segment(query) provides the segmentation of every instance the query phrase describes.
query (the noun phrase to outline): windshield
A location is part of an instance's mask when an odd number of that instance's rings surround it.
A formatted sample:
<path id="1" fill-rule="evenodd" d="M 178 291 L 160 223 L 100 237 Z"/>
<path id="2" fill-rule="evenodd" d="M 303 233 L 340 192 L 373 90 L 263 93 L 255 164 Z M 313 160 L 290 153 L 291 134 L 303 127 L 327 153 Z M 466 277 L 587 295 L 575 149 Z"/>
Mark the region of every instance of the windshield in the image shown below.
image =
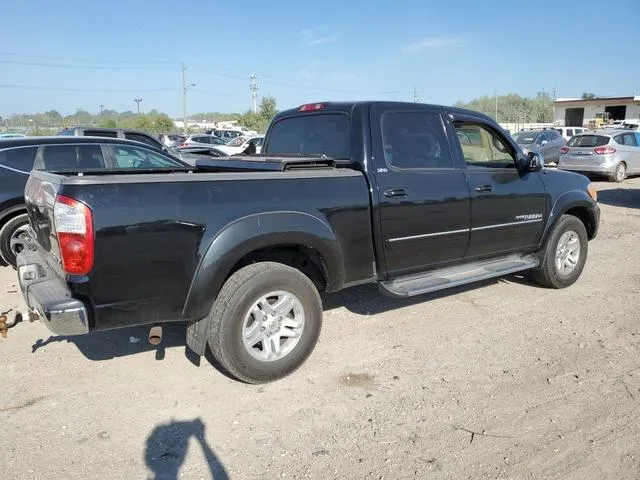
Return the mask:
<path id="1" fill-rule="evenodd" d="M 519 145 L 531 144 L 535 143 L 535 141 L 538 135 L 538 133 L 534 132 L 521 132 L 516 134 L 515 133 L 514 137 L 516 141 Z"/>
<path id="2" fill-rule="evenodd" d="M 605 145 L 609 143 L 609 137 L 605 136 L 597 135 L 580 135 L 572 137 L 568 144 L 569 147 L 596 147 Z"/>
<path id="3" fill-rule="evenodd" d="M 269 154 L 318 155 L 323 155 L 337 159 L 350 159 L 351 155 L 350 148 L 350 121 L 347 115 L 336 113 L 321 113 L 323 114 L 300 115 L 280 120 L 271 128 L 267 148 Z"/>

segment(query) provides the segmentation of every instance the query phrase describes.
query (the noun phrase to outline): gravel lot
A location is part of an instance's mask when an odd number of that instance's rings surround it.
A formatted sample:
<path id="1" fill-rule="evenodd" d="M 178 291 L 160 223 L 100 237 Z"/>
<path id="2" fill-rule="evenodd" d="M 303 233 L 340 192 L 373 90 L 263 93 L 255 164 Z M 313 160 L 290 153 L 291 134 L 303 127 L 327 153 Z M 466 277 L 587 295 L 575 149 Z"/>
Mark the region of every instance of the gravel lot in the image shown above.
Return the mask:
<path id="1" fill-rule="evenodd" d="M 375 287 L 362 287 L 325 298 L 325 322 L 319 345 L 303 368 L 282 381 L 262 386 L 247 386 L 228 379 L 204 360 L 198 369 L 184 355 L 184 326 L 165 327 L 164 347 L 157 350 L 146 343 L 147 330 L 139 328 L 79 337 L 54 337 L 39 323 L 19 323 L 0 344 L 0 452 L 0 479 L 354 478 L 393 479 L 416 478 L 485 478 L 640 479 L 640 254 L 640 179 L 631 179 L 620 185 L 599 182 L 602 218 L 599 236 L 590 246 L 586 268 L 577 285 L 561 291 L 538 288 L 517 275 L 406 302 L 380 297 Z M 0 309 L 22 309 L 13 269 L 0 270 Z"/>

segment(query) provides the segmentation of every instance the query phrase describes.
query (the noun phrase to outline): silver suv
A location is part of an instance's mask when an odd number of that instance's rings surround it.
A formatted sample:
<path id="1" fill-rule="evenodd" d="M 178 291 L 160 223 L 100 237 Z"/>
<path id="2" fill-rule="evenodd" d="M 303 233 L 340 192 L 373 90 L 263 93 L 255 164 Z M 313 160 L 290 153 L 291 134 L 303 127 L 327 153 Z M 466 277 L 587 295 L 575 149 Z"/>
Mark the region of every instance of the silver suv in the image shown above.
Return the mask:
<path id="1" fill-rule="evenodd" d="M 558 169 L 584 173 L 592 173 L 607 176 L 611 181 L 622 182 L 627 175 L 640 174 L 640 132 L 625 130 L 606 129 L 581 134 L 573 137 L 561 151 Z"/>
<path id="2" fill-rule="evenodd" d="M 560 149 L 566 145 L 566 141 L 557 130 L 548 129 L 542 130 L 532 130 L 519 132 L 513 135 L 516 142 L 521 148 L 526 156 L 530 151 L 539 153 L 543 156 L 545 164 L 554 164 L 558 162 L 560 154 Z"/>

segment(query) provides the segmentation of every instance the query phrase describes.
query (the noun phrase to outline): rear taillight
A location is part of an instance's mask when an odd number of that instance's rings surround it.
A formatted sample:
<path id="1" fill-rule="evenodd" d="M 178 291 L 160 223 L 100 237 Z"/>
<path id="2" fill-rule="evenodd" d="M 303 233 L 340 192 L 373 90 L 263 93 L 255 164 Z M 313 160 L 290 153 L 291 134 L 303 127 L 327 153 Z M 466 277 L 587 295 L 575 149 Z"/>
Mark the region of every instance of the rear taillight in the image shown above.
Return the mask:
<path id="1" fill-rule="evenodd" d="M 94 234 L 92 213 L 89 207 L 83 203 L 74 199 L 60 195 L 57 195 L 54 206 L 54 219 L 56 232 L 59 244 L 63 268 L 67 273 L 75 275 L 84 275 L 89 273 L 93 267 L 94 257 Z"/>
<path id="2" fill-rule="evenodd" d="M 594 148 L 594 152 L 599 155 L 610 154 L 615 153 L 616 149 L 612 147 L 608 146 L 600 146 L 602 147 L 598 147 Z"/>
<path id="3" fill-rule="evenodd" d="M 560 150 L 560 152 L 561 154 L 565 154 L 569 152 L 570 149 L 567 147 L 563 147 Z"/>

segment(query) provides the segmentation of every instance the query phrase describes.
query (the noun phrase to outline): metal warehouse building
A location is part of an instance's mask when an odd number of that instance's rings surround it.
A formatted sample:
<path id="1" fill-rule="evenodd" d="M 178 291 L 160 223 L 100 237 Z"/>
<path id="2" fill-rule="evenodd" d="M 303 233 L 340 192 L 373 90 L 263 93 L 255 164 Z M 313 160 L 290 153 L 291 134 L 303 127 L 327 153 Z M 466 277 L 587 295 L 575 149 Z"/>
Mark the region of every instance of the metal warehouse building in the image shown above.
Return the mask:
<path id="1" fill-rule="evenodd" d="M 587 127 L 596 122 L 596 118 L 600 118 L 604 117 L 611 120 L 634 120 L 637 122 L 640 118 L 640 96 L 630 96 L 628 97 L 601 97 L 590 99 L 557 99 L 555 102 L 555 118 L 554 122 L 556 126 L 574 126 Z"/>

